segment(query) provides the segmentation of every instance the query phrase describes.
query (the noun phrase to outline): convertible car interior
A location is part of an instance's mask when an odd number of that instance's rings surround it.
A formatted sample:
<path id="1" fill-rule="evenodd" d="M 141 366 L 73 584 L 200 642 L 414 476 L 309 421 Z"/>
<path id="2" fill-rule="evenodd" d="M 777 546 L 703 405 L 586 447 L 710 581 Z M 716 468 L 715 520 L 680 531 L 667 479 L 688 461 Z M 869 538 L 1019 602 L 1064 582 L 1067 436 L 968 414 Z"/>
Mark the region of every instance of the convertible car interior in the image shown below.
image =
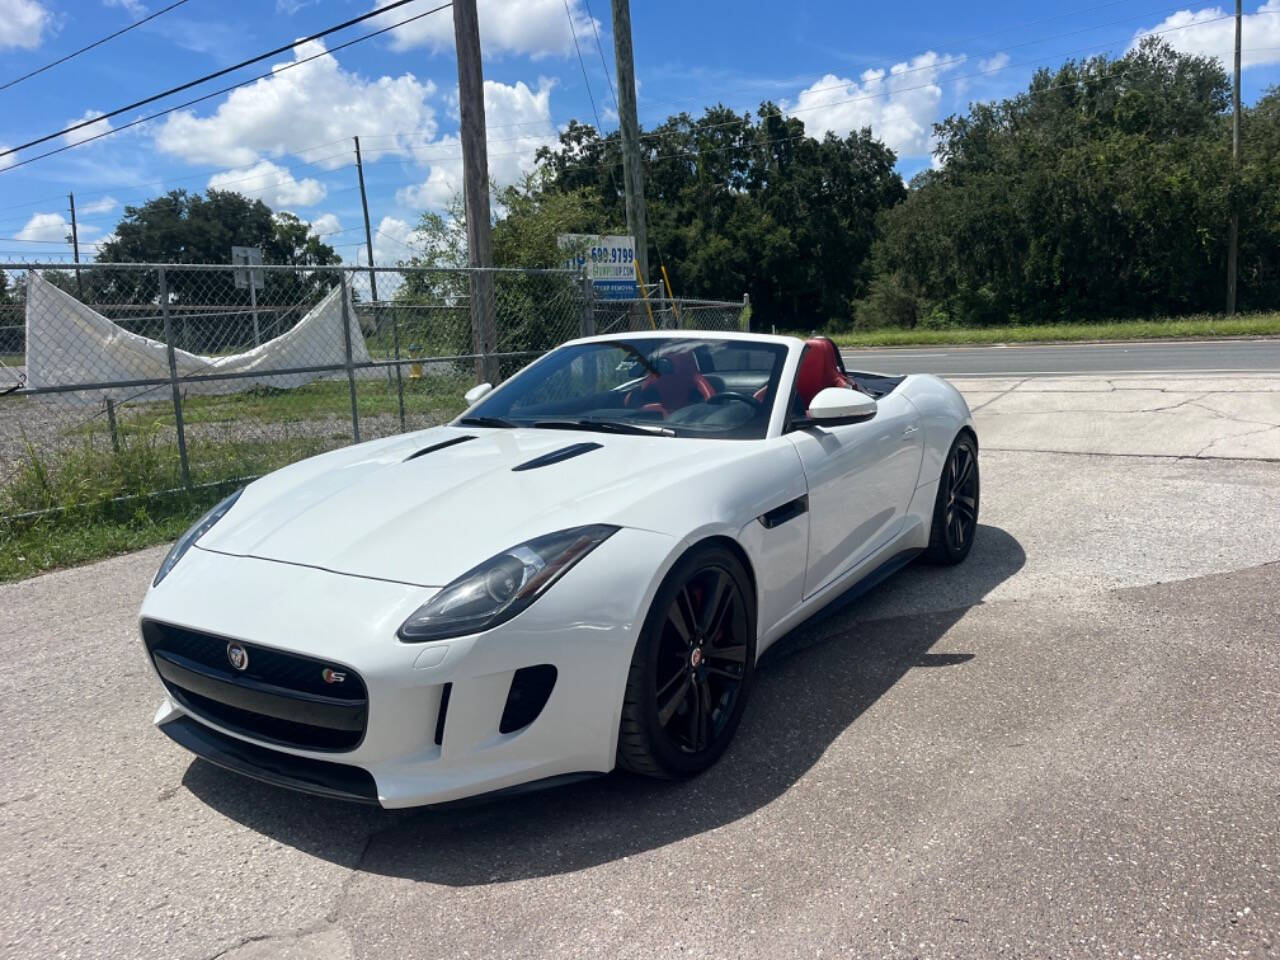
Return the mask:
<path id="1" fill-rule="evenodd" d="M 548 373 L 537 390 L 512 396 L 494 413 L 514 423 L 537 425 L 566 418 L 657 425 L 681 433 L 746 439 L 763 437 L 780 382 L 785 350 L 774 343 L 674 338 L 598 341 L 552 355 L 559 368 Z M 793 388 L 787 385 L 791 415 L 802 417 L 816 395 L 828 386 L 856 389 L 878 398 L 892 391 L 904 378 L 846 372 L 837 345 L 826 336 L 807 339 Z"/>

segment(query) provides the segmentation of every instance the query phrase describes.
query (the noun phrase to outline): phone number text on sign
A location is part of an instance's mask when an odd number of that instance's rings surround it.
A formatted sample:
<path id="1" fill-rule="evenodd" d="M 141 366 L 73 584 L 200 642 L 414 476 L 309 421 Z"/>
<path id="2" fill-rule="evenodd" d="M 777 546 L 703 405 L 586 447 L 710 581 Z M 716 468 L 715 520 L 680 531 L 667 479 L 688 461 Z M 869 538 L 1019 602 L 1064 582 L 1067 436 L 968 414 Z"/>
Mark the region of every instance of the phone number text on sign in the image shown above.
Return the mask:
<path id="1" fill-rule="evenodd" d="M 634 237 L 623 236 L 568 234 L 558 236 L 558 242 L 568 255 L 565 266 L 570 269 L 580 270 L 585 268 L 591 279 L 597 281 L 614 280 L 636 281 Z"/>

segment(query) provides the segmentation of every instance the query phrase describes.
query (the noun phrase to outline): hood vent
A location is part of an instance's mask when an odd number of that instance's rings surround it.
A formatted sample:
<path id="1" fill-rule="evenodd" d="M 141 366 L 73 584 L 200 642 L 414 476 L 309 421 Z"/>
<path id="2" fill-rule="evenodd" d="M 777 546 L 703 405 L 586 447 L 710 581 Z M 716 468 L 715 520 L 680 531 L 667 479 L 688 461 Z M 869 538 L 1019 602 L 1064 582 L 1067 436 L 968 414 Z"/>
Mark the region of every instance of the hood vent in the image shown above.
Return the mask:
<path id="1" fill-rule="evenodd" d="M 471 440 L 476 438 L 472 435 L 465 435 L 452 438 L 423 448 L 413 453 L 406 457 L 404 462 L 406 462 L 436 451 Z"/>
<path id="2" fill-rule="evenodd" d="M 567 460 L 603 447 L 602 444 L 594 442 L 585 442 L 570 445 L 535 458 L 512 468 L 513 472 L 525 471 L 535 469 Z"/>

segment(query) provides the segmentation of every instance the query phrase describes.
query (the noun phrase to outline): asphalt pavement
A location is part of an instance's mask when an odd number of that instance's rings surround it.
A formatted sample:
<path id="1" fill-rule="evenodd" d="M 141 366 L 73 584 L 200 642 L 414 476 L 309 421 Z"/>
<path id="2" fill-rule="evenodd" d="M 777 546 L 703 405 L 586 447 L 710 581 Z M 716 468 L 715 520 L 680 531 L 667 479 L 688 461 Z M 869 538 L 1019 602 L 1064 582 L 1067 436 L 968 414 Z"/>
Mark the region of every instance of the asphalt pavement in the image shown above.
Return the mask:
<path id="1" fill-rule="evenodd" d="M 629 957 L 1273 957 L 1280 937 L 1280 668 L 1274 649 L 1280 614 L 1280 463 L 1194 454 L 1203 437 L 1177 438 L 1178 420 L 1142 386 L 1135 395 L 1094 385 L 1070 404 L 1071 380 L 1032 396 L 1015 381 L 965 383 L 983 436 L 982 522 L 971 558 L 958 568 L 911 566 L 855 603 L 805 624 L 765 659 L 736 743 L 714 769 L 690 783 L 666 783 L 618 774 L 545 793 L 447 811 L 382 811 L 299 796 L 225 773 L 185 754 L 149 725 L 160 695 L 136 638 L 136 608 L 164 547 L 0 587 L 0 757 L 0 957 L 168 958 Z M 1143 456 L 1093 451 L 1070 418 L 1075 409 L 1139 435 L 1158 423 L 1170 452 Z M 1269 383 L 1233 400 L 1214 393 L 1196 401 L 1249 415 Z M 1021 436 L 1038 438 L 1044 449 L 1004 448 Z M 1120 428 L 1093 434 L 1103 447 Z"/>
<path id="2" fill-rule="evenodd" d="M 962 347 L 927 347 L 841 350 L 848 369 L 897 374 L 932 373 L 947 376 L 987 376 L 1014 377 L 1064 375 L 1214 372 L 1219 373 L 1252 372 L 1280 374 L 1280 339 L 1219 340 L 1002 345 Z"/>

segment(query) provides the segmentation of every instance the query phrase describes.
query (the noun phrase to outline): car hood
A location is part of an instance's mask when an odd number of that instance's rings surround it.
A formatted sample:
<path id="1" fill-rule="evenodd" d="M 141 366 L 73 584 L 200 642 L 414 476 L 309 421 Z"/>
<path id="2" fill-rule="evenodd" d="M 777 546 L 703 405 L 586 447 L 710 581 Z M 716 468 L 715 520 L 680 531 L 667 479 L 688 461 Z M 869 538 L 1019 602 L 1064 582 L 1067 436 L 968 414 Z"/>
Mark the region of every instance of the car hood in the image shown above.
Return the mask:
<path id="1" fill-rule="evenodd" d="M 669 508 L 672 489 L 744 455 L 751 442 L 605 434 L 541 429 L 469 429 L 444 427 L 346 448 L 286 467 L 249 485 L 230 512 L 198 541 L 201 549 L 318 567 L 341 573 L 439 587 L 497 553 L 547 532 L 590 523 L 615 523 L 683 537 Z M 574 457 L 521 470 L 513 469 L 539 457 L 580 444 L 599 445 Z M 463 437 L 471 438 L 434 449 L 429 448 Z"/>

